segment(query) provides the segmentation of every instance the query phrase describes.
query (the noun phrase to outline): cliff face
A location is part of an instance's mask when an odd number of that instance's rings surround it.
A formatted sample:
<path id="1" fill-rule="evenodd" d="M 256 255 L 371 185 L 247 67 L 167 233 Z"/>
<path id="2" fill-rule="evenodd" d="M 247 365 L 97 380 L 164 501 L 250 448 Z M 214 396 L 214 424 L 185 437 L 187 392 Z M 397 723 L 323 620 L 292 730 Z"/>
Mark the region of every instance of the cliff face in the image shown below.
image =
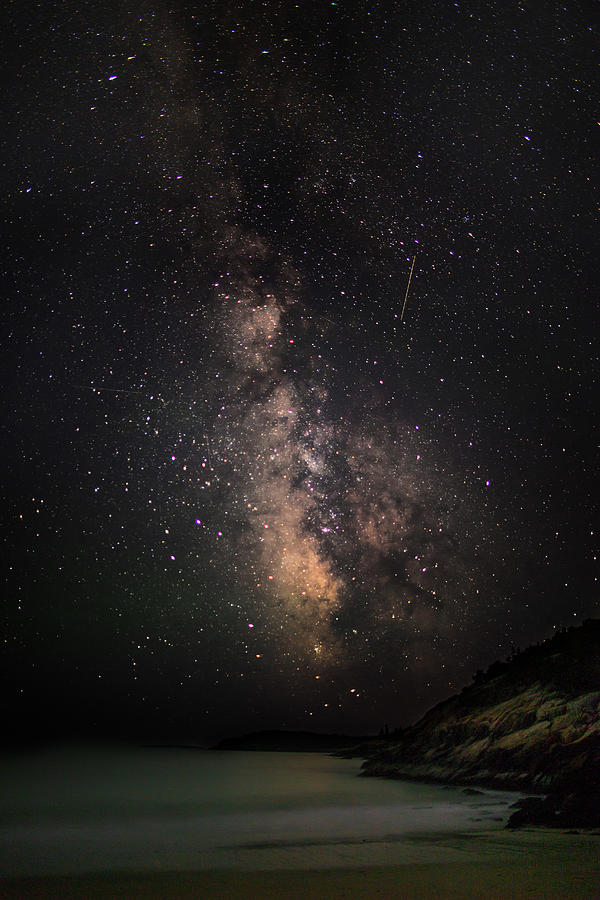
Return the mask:
<path id="1" fill-rule="evenodd" d="M 585 791 L 588 796 L 599 796 L 600 782 L 600 620 L 589 620 L 583 626 L 560 633 L 545 643 L 516 654 L 507 663 L 496 663 L 485 673 L 478 673 L 472 685 L 434 708 L 385 747 L 378 749 L 364 765 L 364 774 L 465 784 L 479 784 L 562 795 Z"/>

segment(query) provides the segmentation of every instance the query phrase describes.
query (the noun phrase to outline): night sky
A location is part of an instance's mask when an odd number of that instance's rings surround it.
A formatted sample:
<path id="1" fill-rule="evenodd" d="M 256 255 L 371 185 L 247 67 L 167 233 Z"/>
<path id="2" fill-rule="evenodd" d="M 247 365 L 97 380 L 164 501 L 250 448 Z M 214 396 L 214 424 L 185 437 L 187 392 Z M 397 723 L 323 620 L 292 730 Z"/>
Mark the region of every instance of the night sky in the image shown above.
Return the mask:
<path id="1" fill-rule="evenodd" d="M 364 733 L 408 723 L 498 658 L 598 613 L 596 504 L 598 489 L 598 283 L 594 133 L 597 123 L 592 3 L 269 1 L 16 3 L 3 12 L 2 271 L 2 365 L 3 559 L 5 566 L 3 715 L 13 734 L 120 733 L 201 739 L 263 727 Z"/>

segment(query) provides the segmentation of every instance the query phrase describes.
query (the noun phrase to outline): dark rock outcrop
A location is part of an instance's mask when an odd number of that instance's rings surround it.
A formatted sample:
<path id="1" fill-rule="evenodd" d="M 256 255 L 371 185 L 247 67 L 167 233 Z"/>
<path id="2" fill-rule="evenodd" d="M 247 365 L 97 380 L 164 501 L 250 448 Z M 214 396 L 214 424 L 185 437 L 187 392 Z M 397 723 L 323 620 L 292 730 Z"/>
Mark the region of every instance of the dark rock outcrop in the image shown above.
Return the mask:
<path id="1" fill-rule="evenodd" d="M 239 736 L 224 739 L 211 749 L 220 750 L 286 751 L 291 752 L 327 752 L 331 753 L 353 747 L 358 743 L 369 739 L 360 737 L 335 734 L 321 734 L 312 732 L 272 730 L 270 731 L 261 731 Z"/>
<path id="2" fill-rule="evenodd" d="M 506 663 L 494 663 L 486 673 L 478 673 L 472 685 L 430 710 L 419 722 L 403 731 L 395 741 L 373 753 L 364 765 L 362 774 L 470 785 L 483 785 L 537 792 L 550 796 L 522 804 L 509 824 L 538 823 L 587 828 L 600 824 L 600 620 L 589 620 L 580 627 L 561 632 L 546 642 L 513 655 Z"/>

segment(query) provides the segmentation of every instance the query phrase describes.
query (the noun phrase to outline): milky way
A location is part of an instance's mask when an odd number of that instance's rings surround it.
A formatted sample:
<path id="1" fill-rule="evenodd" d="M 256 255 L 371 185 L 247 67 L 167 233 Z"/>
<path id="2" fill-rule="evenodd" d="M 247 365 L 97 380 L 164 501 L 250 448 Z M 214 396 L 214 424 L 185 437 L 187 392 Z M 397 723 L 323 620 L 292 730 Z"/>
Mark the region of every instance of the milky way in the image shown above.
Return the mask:
<path id="1" fill-rule="evenodd" d="M 597 612 L 597 534 L 594 491 L 597 456 L 596 250 L 594 244 L 591 60 L 594 33 L 583 9 L 557 8 L 542 18 L 524 4 L 473 11 L 460 5 L 309 3 L 167 5 L 149 0 L 124 9 L 119 4 L 65 3 L 38 22 L 12 6 L 4 51 L 14 88 L 7 100 L 4 209 L 7 338 L 3 358 L 6 580 L 7 710 L 15 729 L 118 731 L 204 737 L 263 726 L 369 731 L 406 722 L 469 681 L 477 668 Z"/>
<path id="2" fill-rule="evenodd" d="M 309 322 L 287 323 L 295 298 L 289 284 L 283 283 L 283 300 L 261 287 L 262 278 L 252 278 L 242 262 L 242 283 L 231 280 L 220 298 L 217 334 L 225 339 L 221 371 L 213 373 L 224 382 L 223 402 L 206 437 L 208 473 L 204 488 L 216 492 L 223 525 L 217 532 L 224 545 L 219 552 L 236 561 L 235 570 L 247 590 L 258 589 L 269 621 L 275 611 L 279 626 L 278 645 L 300 647 L 303 655 L 341 653 L 336 625 L 362 596 L 364 608 L 353 611 L 362 624 L 413 619 L 412 602 L 417 612 L 430 603 L 438 609 L 448 597 L 449 570 L 456 585 L 459 553 L 452 550 L 456 525 L 449 507 L 430 484 L 433 466 L 421 463 L 427 455 L 416 426 L 388 421 L 375 392 L 384 383 L 374 377 L 373 386 L 356 384 L 361 409 L 357 416 L 351 396 L 346 414 L 340 415 L 328 392 L 327 364 L 318 350 L 323 328 L 311 339 Z M 265 250 L 251 244 L 248 258 L 259 261 Z M 437 491 L 452 491 L 452 483 L 436 480 Z"/>

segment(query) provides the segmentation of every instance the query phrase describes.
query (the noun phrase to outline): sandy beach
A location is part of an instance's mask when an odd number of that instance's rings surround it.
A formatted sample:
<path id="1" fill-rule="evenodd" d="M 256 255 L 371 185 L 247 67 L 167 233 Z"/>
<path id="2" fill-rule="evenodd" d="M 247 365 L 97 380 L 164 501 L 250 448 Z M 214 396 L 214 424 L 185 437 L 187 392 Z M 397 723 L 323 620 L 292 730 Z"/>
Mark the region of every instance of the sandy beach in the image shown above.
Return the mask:
<path id="1" fill-rule="evenodd" d="M 544 869 L 530 863 L 517 872 L 498 864 L 453 864 L 444 867 L 421 865 L 353 870 L 231 873 L 162 873 L 158 875 L 90 876 L 86 878 L 62 878 L 51 880 L 28 880 L 0 885 L 0 896 L 7 900 L 40 899 L 49 900 L 129 898 L 155 900 L 205 898 L 228 900 L 259 898 L 295 900 L 368 898 L 440 900 L 463 900 L 469 898 L 520 900 L 524 898 L 586 900 L 599 897 L 598 874 L 585 873 L 571 865 L 557 869 Z"/>
<path id="2" fill-rule="evenodd" d="M 108 873 L 46 878 L 25 878 L 0 881 L 0 897 L 4 900 L 42 900 L 130 898 L 176 899 L 209 898 L 228 900 L 251 898 L 305 900 L 322 897 L 331 900 L 362 898 L 442 900 L 523 898 L 589 900 L 600 897 L 600 835 L 570 834 L 532 829 L 484 837 L 474 842 L 462 861 L 392 865 L 363 865 L 357 868 L 307 869 L 298 870 Z"/>

